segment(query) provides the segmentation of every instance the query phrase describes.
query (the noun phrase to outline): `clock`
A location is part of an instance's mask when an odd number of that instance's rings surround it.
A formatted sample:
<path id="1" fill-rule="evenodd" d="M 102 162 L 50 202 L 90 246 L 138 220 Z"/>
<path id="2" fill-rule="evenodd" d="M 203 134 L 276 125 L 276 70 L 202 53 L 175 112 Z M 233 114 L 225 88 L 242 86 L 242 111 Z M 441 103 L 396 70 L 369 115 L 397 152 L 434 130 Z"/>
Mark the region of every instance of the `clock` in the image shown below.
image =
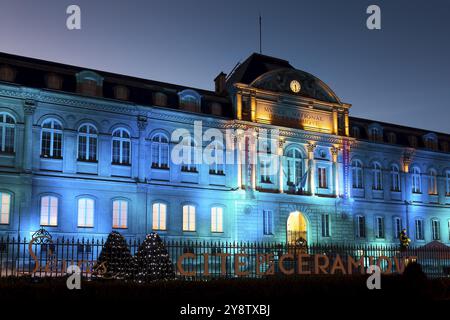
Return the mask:
<path id="1" fill-rule="evenodd" d="M 300 81 L 294 80 L 293 79 L 290 83 L 290 88 L 292 92 L 296 93 L 300 92 L 301 88 L 301 86 L 299 82 Z"/>

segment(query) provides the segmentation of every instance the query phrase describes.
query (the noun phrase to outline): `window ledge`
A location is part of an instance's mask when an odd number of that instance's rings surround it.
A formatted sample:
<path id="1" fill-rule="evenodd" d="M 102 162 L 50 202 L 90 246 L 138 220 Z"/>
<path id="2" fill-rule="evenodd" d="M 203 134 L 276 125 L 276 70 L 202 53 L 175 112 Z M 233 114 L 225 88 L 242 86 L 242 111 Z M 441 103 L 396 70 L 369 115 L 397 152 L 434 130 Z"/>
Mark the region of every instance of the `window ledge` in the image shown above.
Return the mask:
<path id="1" fill-rule="evenodd" d="M 127 164 L 115 163 L 111 163 L 112 166 L 127 167 L 131 167 L 131 164 Z"/>

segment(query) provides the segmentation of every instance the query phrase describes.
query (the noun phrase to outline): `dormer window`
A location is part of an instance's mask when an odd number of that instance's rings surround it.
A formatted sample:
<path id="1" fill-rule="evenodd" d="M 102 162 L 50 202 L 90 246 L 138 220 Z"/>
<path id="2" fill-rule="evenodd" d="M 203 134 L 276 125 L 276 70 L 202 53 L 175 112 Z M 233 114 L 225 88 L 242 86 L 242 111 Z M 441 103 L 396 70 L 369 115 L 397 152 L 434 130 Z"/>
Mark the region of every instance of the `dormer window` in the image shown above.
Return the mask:
<path id="1" fill-rule="evenodd" d="M 353 127 L 352 130 L 352 134 L 354 138 L 360 138 L 360 131 L 359 127 Z"/>
<path id="2" fill-rule="evenodd" d="M 387 139 L 388 137 L 388 142 L 391 144 L 396 144 L 396 134 L 392 132 L 390 132 L 389 134 L 388 132 Z"/>
<path id="3" fill-rule="evenodd" d="M 61 76 L 55 73 L 50 73 L 46 75 L 46 84 L 47 88 L 56 90 L 60 90 L 62 89 L 63 79 Z"/>
<path id="4" fill-rule="evenodd" d="M 417 137 L 415 136 L 409 136 L 408 139 L 408 141 L 411 147 L 416 148 L 418 144 Z"/>
<path id="5" fill-rule="evenodd" d="M 128 100 L 129 96 L 129 89 L 126 87 L 122 85 L 118 85 L 114 87 L 114 95 L 115 99 L 124 100 Z"/>
<path id="6" fill-rule="evenodd" d="M 380 142 L 382 141 L 383 133 L 382 127 L 378 124 L 376 123 L 372 123 L 374 124 L 369 125 L 368 129 L 369 139 L 372 141 L 376 142 Z"/>
<path id="7" fill-rule="evenodd" d="M 1 65 L 0 68 L 0 81 L 14 82 L 15 80 L 16 74 L 16 70 L 11 67 L 12 66 L 6 65 Z"/>
<path id="8" fill-rule="evenodd" d="M 222 114 L 222 107 L 220 103 L 214 102 L 210 104 L 211 114 L 214 115 L 221 116 Z"/>
<path id="9" fill-rule="evenodd" d="M 444 152 L 449 152 L 449 143 L 447 141 L 443 141 L 442 143 L 441 141 L 441 150 Z"/>
<path id="10" fill-rule="evenodd" d="M 163 107 L 167 106 L 167 95 L 161 92 L 155 92 L 153 95 L 153 101 L 154 105 Z"/>
<path id="11" fill-rule="evenodd" d="M 178 93 L 179 97 L 179 104 L 181 108 L 182 109 L 187 111 L 196 112 L 200 112 L 201 102 L 201 97 L 197 92 L 193 90 L 188 89 L 182 91 Z"/>
<path id="12" fill-rule="evenodd" d="M 102 96 L 103 77 L 92 71 L 85 70 L 76 74 L 77 88 L 77 92 L 84 95 L 95 96 Z"/>
<path id="13" fill-rule="evenodd" d="M 425 146 L 427 149 L 436 150 L 438 149 L 438 139 L 435 133 L 430 133 L 423 136 L 423 139 Z"/>

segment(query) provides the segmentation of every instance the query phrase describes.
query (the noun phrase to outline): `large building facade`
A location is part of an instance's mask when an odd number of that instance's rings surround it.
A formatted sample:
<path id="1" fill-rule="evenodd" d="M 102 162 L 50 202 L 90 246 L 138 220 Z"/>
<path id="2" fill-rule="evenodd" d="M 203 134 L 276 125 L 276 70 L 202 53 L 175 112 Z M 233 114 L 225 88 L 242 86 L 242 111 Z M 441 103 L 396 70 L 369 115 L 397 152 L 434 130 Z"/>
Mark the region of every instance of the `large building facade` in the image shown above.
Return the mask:
<path id="1" fill-rule="evenodd" d="M 294 68 L 287 61 L 254 53 L 228 75 L 221 73 L 215 78 L 215 91 L 202 90 L 5 54 L 0 54 L 0 236 L 27 237 L 42 227 L 56 237 L 103 237 L 115 229 L 130 238 L 139 238 L 153 231 L 169 238 L 239 241 L 296 241 L 302 238 L 310 243 L 398 243 L 398 234 L 404 227 L 415 244 L 420 245 L 435 240 L 450 244 L 450 135 L 349 117 L 350 105 L 342 102 L 328 86 L 313 75 Z M 174 133 L 178 130 L 194 134 L 194 125 L 201 122 L 203 139 L 188 144 L 195 150 L 203 151 L 212 146 L 214 159 L 233 154 L 234 162 L 191 163 L 174 161 L 174 150 L 180 141 Z M 230 133 L 228 141 L 209 141 L 204 133 L 210 129 Z M 265 160 L 268 155 L 276 161 L 276 170 L 269 170 Z M 276 147 L 262 153 L 268 145 Z M 255 162 L 249 161 L 250 154 L 254 154 Z"/>

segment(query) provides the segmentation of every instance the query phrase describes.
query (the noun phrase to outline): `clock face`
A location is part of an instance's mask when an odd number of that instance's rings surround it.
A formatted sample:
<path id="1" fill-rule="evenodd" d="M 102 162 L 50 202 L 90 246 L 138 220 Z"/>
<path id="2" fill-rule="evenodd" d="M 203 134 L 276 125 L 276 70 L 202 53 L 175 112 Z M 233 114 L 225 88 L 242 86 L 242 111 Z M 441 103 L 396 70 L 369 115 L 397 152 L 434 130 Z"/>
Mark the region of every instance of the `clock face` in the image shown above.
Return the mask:
<path id="1" fill-rule="evenodd" d="M 290 83 L 290 88 L 292 92 L 296 93 L 300 92 L 301 86 L 299 82 L 300 81 L 294 80 L 293 79 Z"/>

